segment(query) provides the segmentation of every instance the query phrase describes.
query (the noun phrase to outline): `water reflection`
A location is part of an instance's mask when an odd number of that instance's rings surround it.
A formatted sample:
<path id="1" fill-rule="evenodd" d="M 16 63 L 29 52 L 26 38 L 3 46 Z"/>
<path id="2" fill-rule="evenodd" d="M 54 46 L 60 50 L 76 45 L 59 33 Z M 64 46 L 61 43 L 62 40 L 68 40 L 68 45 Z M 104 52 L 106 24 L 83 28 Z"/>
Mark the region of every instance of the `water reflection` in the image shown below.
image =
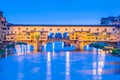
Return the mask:
<path id="1" fill-rule="evenodd" d="M 40 52 L 37 54 L 26 54 L 32 52 L 31 50 L 31 46 L 29 45 L 19 45 L 15 46 L 16 49 L 14 53 L 22 56 L 10 56 L 6 58 L 0 59 L 0 76 L 0 80 L 10 80 L 8 79 L 15 80 L 55 80 L 112 80 L 114 75 L 114 80 L 120 80 L 120 58 L 115 56 L 108 54 L 102 50 L 100 50 L 93 48 L 93 51 L 89 51 L 77 52 L 75 51 L 71 52 L 65 51 L 61 52 L 52 51 L 54 52 Z"/>
<path id="2" fill-rule="evenodd" d="M 96 78 L 99 80 L 101 80 L 103 78 L 101 76 L 103 72 L 104 62 L 105 62 L 105 52 L 100 50 L 99 48 L 97 51 L 96 49 L 93 49 L 94 50 L 93 53 L 95 54 L 97 52 L 97 54 L 93 56 L 93 75 L 96 75 L 96 76 L 94 76 L 94 80 L 96 80 Z M 96 77 L 97 76 L 97 77 Z"/>
<path id="3" fill-rule="evenodd" d="M 58 41 L 54 42 L 50 42 L 43 46 L 42 47 L 42 51 L 62 51 L 75 50 L 75 46 L 71 44 L 68 44 L 64 42 Z"/>
<path id="4" fill-rule="evenodd" d="M 47 80 L 51 80 L 51 53 L 49 51 L 47 54 Z"/>
<path id="5" fill-rule="evenodd" d="M 29 45 L 30 44 L 24 45 L 26 44 L 22 44 L 20 45 L 15 45 L 15 51 L 16 55 L 20 55 L 27 54 L 31 53 L 33 50 L 33 46 Z"/>
<path id="6" fill-rule="evenodd" d="M 66 52 L 66 80 L 70 80 L 70 53 L 68 52 Z"/>

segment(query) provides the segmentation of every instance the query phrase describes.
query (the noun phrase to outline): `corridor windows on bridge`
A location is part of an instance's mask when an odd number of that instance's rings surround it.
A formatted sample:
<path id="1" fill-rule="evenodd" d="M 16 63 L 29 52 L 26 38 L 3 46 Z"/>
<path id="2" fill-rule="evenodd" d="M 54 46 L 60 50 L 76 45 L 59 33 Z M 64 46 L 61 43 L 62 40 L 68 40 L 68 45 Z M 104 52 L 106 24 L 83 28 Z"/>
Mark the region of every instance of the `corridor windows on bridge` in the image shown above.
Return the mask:
<path id="1" fill-rule="evenodd" d="M 50 28 L 50 31 L 52 31 L 52 28 Z"/>
<path id="2" fill-rule="evenodd" d="M 99 31 L 99 28 L 97 28 L 97 31 Z"/>
<path id="3" fill-rule="evenodd" d="M 74 27 L 73 30 L 74 31 L 75 31 Z"/>
<path id="4" fill-rule="evenodd" d="M 44 31 L 44 28 L 41 29 Z"/>
<path id="5" fill-rule="evenodd" d="M 83 31 L 83 29 L 80 30 Z"/>
<path id="6" fill-rule="evenodd" d="M 54 38 L 54 33 L 52 32 L 51 31 L 48 35 L 48 37 L 49 39 Z"/>
<path id="7" fill-rule="evenodd" d="M 55 38 L 62 38 L 62 33 L 58 32 L 55 34 Z"/>
<path id="8" fill-rule="evenodd" d="M 88 30 L 91 31 L 91 29 Z"/>
<path id="9" fill-rule="evenodd" d="M 17 29 L 20 30 L 20 28 Z"/>
<path id="10" fill-rule="evenodd" d="M 66 27 L 65 31 L 69 30 L 67 29 Z"/>
<path id="11" fill-rule="evenodd" d="M 114 27 L 113 30 L 114 31 L 115 31 Z"/>
<path id="12" fill-rule="evenodd" d="M 25 29 L 28 30 L 28 28 Z"/>
<path id="13" fill-rule="evenodd" d="M 107 30 L 105 27 L 104 31 L 106 32 Z"/>
<path id="14" fill-rule="evenodd" d="M 33 29 L 36 30 L 36 28 Z"/>
<path id="15" fill-rule="evenodd" d="M 59 27 L 57 30 L 60 31 Z"/>
<path id="16" fill-rule="evenodd" d="M 64 32 L 63 34 L 63 38 L 68 39 L 69 39 L 69 33 L 68 32 Z"/>

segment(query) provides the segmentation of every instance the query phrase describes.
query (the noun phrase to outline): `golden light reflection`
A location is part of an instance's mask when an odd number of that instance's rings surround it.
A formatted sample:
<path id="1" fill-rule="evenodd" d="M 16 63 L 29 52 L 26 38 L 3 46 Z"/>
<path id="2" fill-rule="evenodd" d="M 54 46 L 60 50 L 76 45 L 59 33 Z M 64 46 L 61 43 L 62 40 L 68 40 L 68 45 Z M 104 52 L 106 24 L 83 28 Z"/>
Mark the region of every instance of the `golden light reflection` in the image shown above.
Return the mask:
<path id="1" fill-rule="evenodd" d="M 66 52 L 66 80 L 70 80 L 70 53 L 68 52 Z"/>
<path id="2" fill-rule="evenodd" d="M 101 76 L 103 72 L 103 70 L 105 59 L 105 51 L 104 51 L 100 49 L 101 50 L 98 50 L 98 54 L 97 52 L 95 56 L 94 54 L 93 61 L 94 61 L 93 64 L 93 75 L 96 75 L 94 78 L 96 80 L 96 76 L 97 76 L 97 78 L 101 79 L 102 77 Z M 95 53 L 97 50 L 96 51 L 92 51 Z M 94 48 L 94 50 L 95 50 L 95 49 Z"/>
<path id="3" fill-rule="evenodd" d="M 47 54 L 47 80 L 51 80 L 51 53 L 49 51 Z"/>

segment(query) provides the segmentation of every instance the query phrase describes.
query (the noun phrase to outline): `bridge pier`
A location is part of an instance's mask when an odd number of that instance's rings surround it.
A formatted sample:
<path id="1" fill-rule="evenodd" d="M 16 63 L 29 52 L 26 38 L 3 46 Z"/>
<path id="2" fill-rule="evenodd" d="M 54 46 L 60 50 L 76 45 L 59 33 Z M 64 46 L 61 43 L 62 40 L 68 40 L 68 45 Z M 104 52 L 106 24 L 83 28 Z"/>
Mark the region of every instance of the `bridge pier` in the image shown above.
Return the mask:
<path id="1" fill-rule="evenodd" d="M 38 47 L 38 45 L 39 41 L 37 40 L 36 39 L 33 43 L 34 48 L 34 52 L 38 52 L 39 45 Z"/>
<path id="2" fill-rule="evenodd" d="M 80 50 L 84 50 L 84 42 L 82 40 L 79 45 L 80 46 Z"/>

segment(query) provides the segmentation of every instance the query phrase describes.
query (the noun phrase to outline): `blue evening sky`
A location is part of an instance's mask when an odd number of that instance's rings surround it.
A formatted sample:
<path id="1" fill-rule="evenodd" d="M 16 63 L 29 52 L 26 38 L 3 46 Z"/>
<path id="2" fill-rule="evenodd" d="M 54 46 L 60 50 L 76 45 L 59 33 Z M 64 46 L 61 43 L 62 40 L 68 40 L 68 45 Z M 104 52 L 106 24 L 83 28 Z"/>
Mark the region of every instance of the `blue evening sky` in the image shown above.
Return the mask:
<path id="1" fill-rule="evenodd" d="M 120 14 L 120 0 L 0 0 L 0 10 L 4 12 L 5 17 L 6 17 L 8 22 L 12 23 L 21 24 L 99 24 L 100 22 L 101 17 L 114 16 L 116 16 Z"/>

